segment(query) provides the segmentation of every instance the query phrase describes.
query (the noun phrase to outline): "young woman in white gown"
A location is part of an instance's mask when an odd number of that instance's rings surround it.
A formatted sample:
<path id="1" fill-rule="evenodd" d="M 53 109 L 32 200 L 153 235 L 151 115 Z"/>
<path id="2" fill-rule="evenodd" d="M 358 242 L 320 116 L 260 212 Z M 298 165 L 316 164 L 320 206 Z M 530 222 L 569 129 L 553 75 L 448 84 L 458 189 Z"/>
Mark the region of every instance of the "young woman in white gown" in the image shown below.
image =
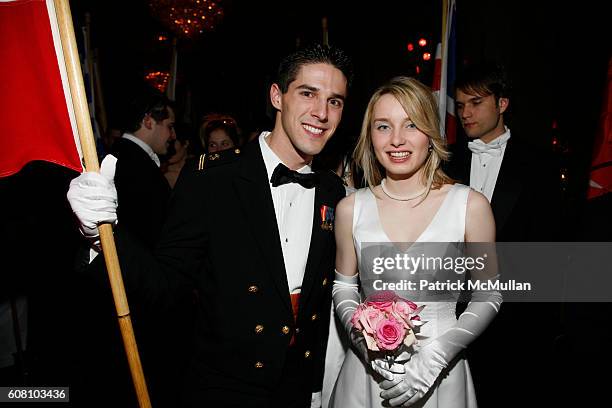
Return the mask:
<path id="1" fill-rule="evenodd" d="M 333 292 L 335 308 L 353 344 L 346 357 L 330 399 L 330 407 L 339 408 L 406 406 L 449 408 L 476 407 L 476 398 L 468 365 L 461 351 L 482 332 L 494 317 L 501 303 L 501 295 L 495 291 L 474 292 L 465 312 L 457 319 L 455 313 L 456 302 L 428 302 L 420 315 L 424 321 L 418 341 L 408 361 L 397 362 L 390 367 L 382 359 L 375 359 L 366 351 L 364 336 L 353 330 L 350 319 L 358 303 L 374 291 L 372 265 L 362 260 L 363 243 L 431 243 L 495 242 L 495 227 L 490 205 L 484 196 L 464 185 L 456 184 L 441 171 L 440 164 L 449 157 L 440 133 L 437 106 L 431 90 L 413 78 L 397 77 L 378 89 L 372 97 L 367 108 L 354 158 L 364 171 L 368 186 L 345 198 L 337 205 L 335 231 L 337 244 L 336 275 Z M 406 272 L 395 271 L 376 276 L 377 279 L 400 280 Z M 420 295 L 408 291 L 397 294 L 412 300 Z"/>

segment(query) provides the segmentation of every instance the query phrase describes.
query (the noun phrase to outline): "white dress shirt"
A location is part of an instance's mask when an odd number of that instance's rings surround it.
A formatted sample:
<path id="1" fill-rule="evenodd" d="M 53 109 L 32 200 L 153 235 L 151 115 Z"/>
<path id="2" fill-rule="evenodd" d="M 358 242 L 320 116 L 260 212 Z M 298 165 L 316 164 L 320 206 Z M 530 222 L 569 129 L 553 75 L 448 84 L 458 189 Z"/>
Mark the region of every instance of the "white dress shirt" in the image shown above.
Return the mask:
<path id="1" fill-rule="evenodd" d="M 140 139 L 133 135 L 128 133 L 123 133 L 122 138 L 129 140 L 135 143 L 144 150 L 155 163 L 156 163 L 157 167 L 160 167 L 160 160 L 158 156 L 152 149 L 149 145 Z"/>
<path id="2" fill-rule="evenodd" d="M 510 130 L 506 127 L 506 132 L 501 135 L 489 143 L 485 143 L 479 139 L 469 142 L 468 147 L 472 152 L 470 178 L 470 187 L 471 187 L 485 195 L 490 203 L 492 198 L 504 155 L 507 142 L 510 138 Z"/>
<path id="3" fill-rule="evenodd" d="M 313 221 L 313 211 L 315 196 L 315 188 L 307 189 L 296 183 L 288 183 L 274 188 L 270 182 L 270 188 L 274 206 L 289 289 L 290 294 L 300 293 L 310 246 Z M 271 132 L 262 132 L 259 138 L 260 145 L 269 181 L 276 166 L 282 162 L 269 146 L 266 139 Z M 296 171 L 302 173 L 311 173 L 311 167 L 307 165 Z"/>

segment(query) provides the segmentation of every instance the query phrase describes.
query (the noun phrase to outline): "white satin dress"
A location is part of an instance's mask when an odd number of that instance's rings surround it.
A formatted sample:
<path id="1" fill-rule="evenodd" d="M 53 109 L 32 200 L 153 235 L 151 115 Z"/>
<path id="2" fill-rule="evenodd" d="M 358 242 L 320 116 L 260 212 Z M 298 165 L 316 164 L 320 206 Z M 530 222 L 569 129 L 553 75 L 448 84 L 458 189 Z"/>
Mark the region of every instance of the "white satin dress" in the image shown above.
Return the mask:
<path id="1" fill-rule="evenodd" d="M 377 380 L 381 378 L 362 362 L 353 351 L 349 348 L 331 395 L 329 408 L 374 408 L 390 406 L 380 397 L 381 389 Z M 370 262 L 367 266 L 362 258 L 362 251 L 368 243 L 391 243 L 383 229 L 380 221 L 376 198 L 369 188 L 356 191 L 352 229 L 354 242 L 356 250 L 361 283 L 362 300 L 374 291 L 373 280 L 381 278 L 398 281 L 406 276 L 396 275 L 377 275 L 366 269 L 372 267 Z M 467 201 L 470 187 L 456 183 L 450 188 L 439 209 L 428 226 L 411 247 L 406 251 L 420 251 L 419 247 L 420 243 L 460 243 L 464 241 Z M 467 360 L 457 357 L 441 375 L 440 380 L 431 392 L 412 406 L 431 408 L 472 408 L 477 406 L 474 388 Z M 421 347 L 456 324 L 456 301 L 423 301 L 422 295 L 405 291 L 395 291 L 398 295 L 426 306 L 419 316 L 427 323 L 421 327 L 415 353 Z"/>

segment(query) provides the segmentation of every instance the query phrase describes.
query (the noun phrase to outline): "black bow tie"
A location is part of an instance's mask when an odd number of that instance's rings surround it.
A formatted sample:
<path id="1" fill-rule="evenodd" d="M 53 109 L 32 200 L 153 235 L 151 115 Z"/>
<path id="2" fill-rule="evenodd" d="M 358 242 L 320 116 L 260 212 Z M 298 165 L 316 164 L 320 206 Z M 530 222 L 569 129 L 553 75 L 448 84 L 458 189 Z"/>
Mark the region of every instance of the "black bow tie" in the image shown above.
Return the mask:
<path id="1" fill-rule="evenodd" d="M 315 187 L 319 182 L 319 176 L 315 173 L 301 173 L 287 168 L 284 164 L 280 163 L 275 169 L 271 177 L 270 181 L 274 187 L 289 183 L 297 183 L 308 189 Z"/>

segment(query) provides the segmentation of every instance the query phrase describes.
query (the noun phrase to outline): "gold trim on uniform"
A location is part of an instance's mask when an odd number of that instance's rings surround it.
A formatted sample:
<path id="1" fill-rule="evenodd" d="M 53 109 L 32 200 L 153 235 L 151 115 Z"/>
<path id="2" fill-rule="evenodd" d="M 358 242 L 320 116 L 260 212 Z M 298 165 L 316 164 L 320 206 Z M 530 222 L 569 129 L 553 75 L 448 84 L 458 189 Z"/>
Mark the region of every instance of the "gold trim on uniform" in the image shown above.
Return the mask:
<path id="1" fill-rule="evenodd" d="M 317 320 L 318 317 L 316 313 L 311 316 L 311 320 L 313 321 Z"/>
<path id="2" fill-rule="evenodd" d="M 291 329 L 287 326 L 283 326 L 281 330 L 283 334 L 287 335 L 288 333 L 289 335 L 290 330 Z"/>
<path id="3" fill-rule="evenodd" d="M 259 289 L 256 285 L 251 285 L 250 287 L 249 285 L 248 291 L 251 293 L 257 293 Z"/>
<path id="4" fill-rule="evenodd" d="M 264 326 L 260 324 L 255 327 L 255 332 L 258 334 L 262 333 L 264 330 Z"/>
<path id="5" fill-rule="evenodd" d="M 198 166 L 198 170 L 203 170 L 206 160 L 206 154 L 201 154 L 199 160 Z"/>
<path id="6" fill-rule="evenodd" d="M 312 353 L 308 350 L 306 350 L 304 354 L 304 358 L 308 359 L 309 357 L 310 359 L 311 354 Z"/>
<path id="7" fill-rule="evenodd" d="M 327 278 L 324 278 L 322 284 L 324 286 L 326 286 L 328 282 Z"/>
<path id="8" fill-rule="evenodd" d="M 210 155 L 209 160 L 213 161 L 219 159 L 219 157 L 220 157 L 218 153 L 214 153 Z"/>
<path id="9" fill-rule="evenodd" d="M 258 361 L 255 364 L 255 368 L 260 369 L 258 368 L 263 368 L 264 366 L 264 364 L 262 362 Z"/>

